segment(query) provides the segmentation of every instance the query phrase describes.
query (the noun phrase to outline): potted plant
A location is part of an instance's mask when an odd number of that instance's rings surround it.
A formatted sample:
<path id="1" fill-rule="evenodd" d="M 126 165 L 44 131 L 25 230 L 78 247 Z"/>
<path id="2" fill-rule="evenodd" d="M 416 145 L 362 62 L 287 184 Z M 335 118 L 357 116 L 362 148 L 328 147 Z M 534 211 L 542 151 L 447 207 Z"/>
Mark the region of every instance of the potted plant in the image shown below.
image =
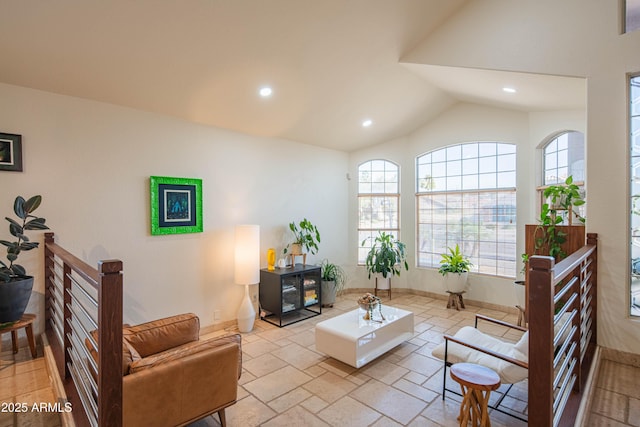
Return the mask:
<path id="1" fill-rule="evenodd" d="M 389 279 L 394 275 L 400 275 L 402 266 L 408 271 L 408 264 L 406 260 L 406 245 L 398 240 L 392 235 L 381 231 L 375 238 L 372 246 L 367 255 L 365 263 L 368 273 L 368 279 L 373 274 L 380 274 L 384 280 L 383 284 L 377 284 L 377 289 L 390 289 Z M 361 246 L 364 246 L 367 239 L 364 239 Z"/>
<path id="2" fill-rule="evenodd" d="M 441 254 L 442 258 L 440 262 L 439 273 L 443 275 L 445 288 L 449 293 L 461 293 L 466 289 L 467 283 L 468 273 L 472 265 L 468 258 L 463 255 L 457 243 L 455 248 L 447 247 L 448 253 Z"/>
<path id="3" fill-rule="evenodd" d="M 331 263 L 326 259 L 321 262 L 321 302 L 323 307 L 327 306 L 332 307 L 335 302 L 337 293 L 343 289 L 346 279 L 346 275 L 341 266 Z"/>
<path id="4" fill-rule="evenodd" d="M 289 223 L 289 228 L 294 235 L 294 241 L 284 249 L 284 254 L 287 254 L 289 250 L 289 246 L 291 246 L 291 255 L 300 255 L 303 253 L 303 249 L 312 254 L 316 254 L 318 250 L 318 243 L 320 243 L 320 235 L 319 231 L 315 225 L 305 218 L 297 224 L 294 222 Z"/>
<path id="5" fill-rule="evenodd" d="M 16 197 L 14 204 L 14 213 L 22 221 L 17 221 L 8 217 L 5 218 L 9 223 L 10 234 L 16 238 L 12 241 L 0 240 L 0 244 L 7 247 L 7 264 L 0 259 L 0 323 L 14 322 L 21 318 L 26 308 L 31 295 L 34 277 L 28 275 L 24 267 L 16 263 L 19 253 L 37 248 L 39 243 L 30 241 L 25 232 L 29 230 L 44 230 L 49 228 L 45 225 L 45 219 L 31 215 L 38 208 L 42 199 L 39 194 L 26 200 L 20 196 Z"/>
<path id="6" fill-rule="evenodd" d="M 572 225 L 574 217 L 582 224 L 587 220 L 572 208 L 584 205 L 585 201 L 580 193 L 579 188 L 573 181 L 572 176 L 568 176 L 564 184 L 551 185 L 544 190 L 543 194 L 547 202 L 542 204 L 540 216 L 538 220 L 539 223 L 535 230 L 534 243 L 536 255 L 548 255 L 558 259 L 564 258 L 567 254 L 561 245 L 567 241 L 567 232 L 560 227 L 562 224 Z"/>

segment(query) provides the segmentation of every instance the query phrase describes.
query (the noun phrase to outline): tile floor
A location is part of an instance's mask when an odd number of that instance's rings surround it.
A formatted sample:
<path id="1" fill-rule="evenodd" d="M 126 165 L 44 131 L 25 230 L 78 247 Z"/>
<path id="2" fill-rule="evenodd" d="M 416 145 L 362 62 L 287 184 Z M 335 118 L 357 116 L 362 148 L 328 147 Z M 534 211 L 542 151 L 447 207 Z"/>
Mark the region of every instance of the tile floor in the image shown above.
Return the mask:
<path id="1" fill-rule="evenodd" d="M 323 426 L 456 426 L 460 400 L 441 399 L 442 377 L 442 362 L 431 355 L 431 349 L 442 341 L 442 333 L 454 333 L 463 325 L 473 325 L 475 313 L 480 313 L 515 323 L 518 315 L 466 305 L 465 311 L 446 310 L 446 301 L 422 296 L 395 293 L 391 301 L 382 298 L 385 303 L 414 312 L 415 334 L 413 338 L 359 369 L 354 368 L 316 351 L 314 343 L 314 324 L 328 318 L 357 308 L 355 301 L 360 294 L 350 294 L 340 297 L 334 307 L 323 309 L 322 315 L 280 329 L 262 321 L 257 321 L 253 332 L 243 335 L 243 371 L 240 383 L 238 402 L 226 410 L 228 426 L 296 426 L 300 425 Z M 526 382 L 513 389 L 503 404 L 526 413 Z M 525 423 L 496 412 L 491 415 L 493 426 L 525 426 Z M 506 329 L 485 323 L 485 331 L 516 340 L 519 335 L 509 334 Z M 219 426 L 217 415 L 191 424 L 191 427 Z M 492 393 L 493 400 L 501 393 Z M 449 387 L 458 389 L 455 383 Z"/>
<path id="2" fill-rule="evenodd" d="M 472 324 L 476 312 L 515 323 L 516 315 L 467 305 L 464 311 L 446 310 L 446 301 L 420 296 L 396 293 L 391 301 L 384 302 L 415 313 L 415 337 L 358 370 L 317 352 L 314 345 L 314 327 L 317 322 L 355 308 L 354 302 L 359 294 L 349 294 L 339 298 L 333 308 L 323 309 L 323 315 L 280 329 L 263 321 L 257 321 L 253 332 L 243 335 L 243 368 L 237 403 L 226 410 L 228 426 L 400 426 L 457 426 L 458 402 L 452 399 L 441 400 L 442 362 L 431 357 L 431 349 L 441 341 L 443 333 L 454 333 L 462 326 Z M 587 426 L 640 426 L 640 369 L 603 359 Z M 16 356 L 5 342 L 0 353 L 0 404 L 12 402 L 55 402 L 42 356 L 32 361 L 25 341 Z M 56 427 L 62 424 L 55 414 L 30 411 L 26 413 L 0 413 L 0 427 L 31 426 Z M 503 404 L 519 411 L 526 411 L 526 382 L 511 391 Z M 496 412 L 491 412 L 492 426 L 525 426 L 523 422 Z M 216 414 L 189 425 L 193 427 L 220 426 Z M 487 327 L 482 329 L 498 335 L 506 334 L 503 329 Z M 220 331 L 209 335 L 219 335 L 225 331 Z M 517 336 L 506 335 L 513 340 Z"/>

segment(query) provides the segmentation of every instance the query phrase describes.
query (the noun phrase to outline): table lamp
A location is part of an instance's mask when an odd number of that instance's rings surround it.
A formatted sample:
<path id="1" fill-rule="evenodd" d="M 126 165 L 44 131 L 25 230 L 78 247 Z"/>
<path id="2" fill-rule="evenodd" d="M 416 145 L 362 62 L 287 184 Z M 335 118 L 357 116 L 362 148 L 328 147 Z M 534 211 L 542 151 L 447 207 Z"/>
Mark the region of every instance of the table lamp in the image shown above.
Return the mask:
<path id="1" fill-rule="evenodd" d="M 253 329 L 256 313 L 249 295 L 249 285 L 259 283 L 260 279 L 260 229 L 258 225 L 238 225 L 235 229 L 235 283 L 241 285 L 245 285 L 245 295 L 237 313 L 238 328 L 240 332 L 249 332 Z"/>

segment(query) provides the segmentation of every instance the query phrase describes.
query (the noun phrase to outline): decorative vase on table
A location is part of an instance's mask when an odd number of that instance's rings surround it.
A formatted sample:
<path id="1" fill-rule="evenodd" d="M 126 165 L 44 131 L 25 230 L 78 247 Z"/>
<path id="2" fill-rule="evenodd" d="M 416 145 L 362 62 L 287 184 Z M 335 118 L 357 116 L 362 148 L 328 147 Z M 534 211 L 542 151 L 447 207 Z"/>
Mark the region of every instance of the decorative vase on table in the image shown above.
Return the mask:
<path id="1" fill-rule="evenodd" d="M 383 317 L 380 298 L 370 293 L 366 293 L 357 300 L 359 307 L 363 310 L 365 310 L 365 313 L 363 317 L 364 320 L 373 320 L 373 314 L 374 310 L 378 310 L 380 315 L 381 320 L 385 320 L 384 315 Z"/>

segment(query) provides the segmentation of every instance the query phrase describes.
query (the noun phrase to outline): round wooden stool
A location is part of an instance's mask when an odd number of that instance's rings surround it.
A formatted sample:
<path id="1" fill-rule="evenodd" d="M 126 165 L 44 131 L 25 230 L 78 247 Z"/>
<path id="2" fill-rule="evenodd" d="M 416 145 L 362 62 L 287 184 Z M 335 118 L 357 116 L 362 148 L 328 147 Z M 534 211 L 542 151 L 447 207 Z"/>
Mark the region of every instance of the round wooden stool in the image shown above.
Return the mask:
<path id="1" fill-rule="evenodd" d="M 462 392 L 463 398 L 458 419 L 460 422 L 460 426 L 467 426 L 470 420 L 473 426 L 489 427 L 491 425 L 488 413 L 488 403 L 491 391 L 496 390 L 500 385 L 500 379 L 497 373 L 486 367 L 471 363 L 458 363 L 451 366 L 450 371 L 451 378 L 460 384 Z"/>
<path id="2" fill-rule="evenodd" d="M 36 351 L 35 341 L 33 333 L 33 323 L 36 318 L 36 314 L 24 314 L 19 321 L 8 327 L 0 329 L 0 335 L 8 332 L 12 332 L 11 333 L 13 352 L 16 353 L 18 352 L 18 339 L 17 334 L 18 330 L 24 328 L 25 330 L 28 342 L 31 352 L 33 358 L 35 358 L 37 354 Z"/>

